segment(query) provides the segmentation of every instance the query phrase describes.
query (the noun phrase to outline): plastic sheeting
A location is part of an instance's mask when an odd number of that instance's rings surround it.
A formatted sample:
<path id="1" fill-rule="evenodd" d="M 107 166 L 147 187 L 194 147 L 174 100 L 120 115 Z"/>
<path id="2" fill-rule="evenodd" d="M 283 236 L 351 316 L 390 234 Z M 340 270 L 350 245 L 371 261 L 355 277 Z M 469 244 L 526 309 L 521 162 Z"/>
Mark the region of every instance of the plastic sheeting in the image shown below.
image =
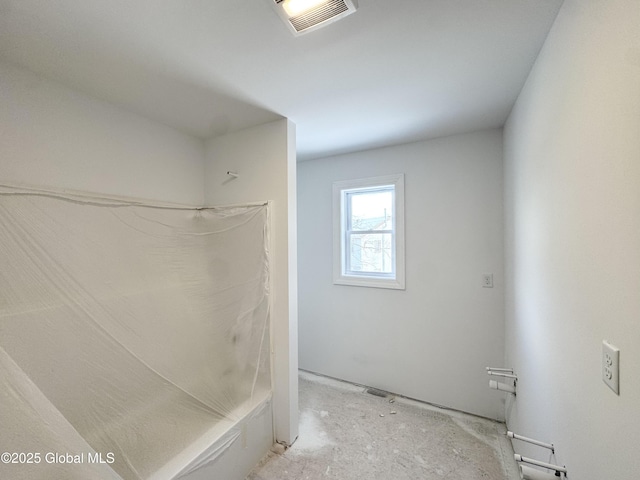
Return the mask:
<path id="1" fill-rule="evenodd" d="M 0 479 L 128 479 L 173 478 L 194 468 L 218 449 L 197 444 L 203 440 L 228 442 L 219 426 L 233 423 L 265 399 L 271 389 L 269 324 L 268 206 L 258 205 L 228 208 L 185 208 L 5 187 L 0 187 L 0 455 Z"/>

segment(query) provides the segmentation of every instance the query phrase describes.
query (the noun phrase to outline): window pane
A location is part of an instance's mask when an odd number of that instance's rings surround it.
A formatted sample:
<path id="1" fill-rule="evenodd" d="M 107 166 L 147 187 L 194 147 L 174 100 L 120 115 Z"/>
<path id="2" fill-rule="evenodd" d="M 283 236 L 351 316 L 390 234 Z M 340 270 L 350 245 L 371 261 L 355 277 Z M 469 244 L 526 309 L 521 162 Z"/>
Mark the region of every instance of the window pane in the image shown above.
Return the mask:
<path id="1" fill-rule="evenodd" d="M 392 187 L 386 190 L 348 194 L 348 198 L 350 202 L 350 214 L 351 230 L 393 230 L 393 194 Z"/>
<path id="2" fill-rule="evenodd" d="M 375 273 L 393 273 L 392 240 L 392 236 L 390 233 L 384 234 L 361 234 L 356 233 L 349 235 L 348 239 L 350 260 L 350 272 Z"/>

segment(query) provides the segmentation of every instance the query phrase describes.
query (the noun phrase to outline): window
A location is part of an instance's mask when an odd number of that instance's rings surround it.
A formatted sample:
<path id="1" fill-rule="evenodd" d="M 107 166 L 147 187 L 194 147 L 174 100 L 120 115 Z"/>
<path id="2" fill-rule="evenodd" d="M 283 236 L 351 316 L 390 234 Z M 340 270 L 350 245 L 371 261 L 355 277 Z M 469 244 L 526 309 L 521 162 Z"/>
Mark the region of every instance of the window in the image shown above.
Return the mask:
<path id="1" fill-rule="evenodd" d="M 334 195 L 334 283 L 339 284 L 398 289 L 404 289 L 404 174 L 389 176 L 337 182 L 333 185 Z"/>

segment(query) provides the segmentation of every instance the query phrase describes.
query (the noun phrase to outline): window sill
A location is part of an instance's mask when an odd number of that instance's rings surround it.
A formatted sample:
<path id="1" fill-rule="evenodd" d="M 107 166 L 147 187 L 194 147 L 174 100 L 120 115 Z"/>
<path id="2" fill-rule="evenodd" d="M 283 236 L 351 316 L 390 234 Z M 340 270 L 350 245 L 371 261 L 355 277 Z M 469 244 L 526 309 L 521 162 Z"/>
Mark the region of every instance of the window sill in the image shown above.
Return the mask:
<path id="1" fill-rule="evenodd" d="M 370 277 L 348 276 L 341 275 L 333 279 L 333 283 L 337 285 L 358 286 L 362 287 L 379 288 L 402 290 L 405 289 L 404 281 L 398 279 L 378 278 Z"/>

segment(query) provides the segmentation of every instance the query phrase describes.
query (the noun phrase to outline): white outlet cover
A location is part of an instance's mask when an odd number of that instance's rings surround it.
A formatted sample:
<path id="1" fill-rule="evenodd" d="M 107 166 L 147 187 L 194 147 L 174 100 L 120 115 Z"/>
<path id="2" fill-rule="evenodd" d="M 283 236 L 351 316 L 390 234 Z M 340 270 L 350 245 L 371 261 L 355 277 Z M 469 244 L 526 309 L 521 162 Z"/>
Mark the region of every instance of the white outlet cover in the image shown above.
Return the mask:
<path id="1" fill-rule="evenodd" d="M 483 277 L 483 281 L 482 279 L 483 285 L 481 285 L 485 288 L 493 288 L 493 274 L 489 273 L 485 273 L 482 277 Z"/>
<path id="2" fill-rule="evenodd" d="M 619 395 L 619 360 L 620 352 L 618 348 L 603 340 L 602 349 L 602 379 L 615 393 Z"/>

